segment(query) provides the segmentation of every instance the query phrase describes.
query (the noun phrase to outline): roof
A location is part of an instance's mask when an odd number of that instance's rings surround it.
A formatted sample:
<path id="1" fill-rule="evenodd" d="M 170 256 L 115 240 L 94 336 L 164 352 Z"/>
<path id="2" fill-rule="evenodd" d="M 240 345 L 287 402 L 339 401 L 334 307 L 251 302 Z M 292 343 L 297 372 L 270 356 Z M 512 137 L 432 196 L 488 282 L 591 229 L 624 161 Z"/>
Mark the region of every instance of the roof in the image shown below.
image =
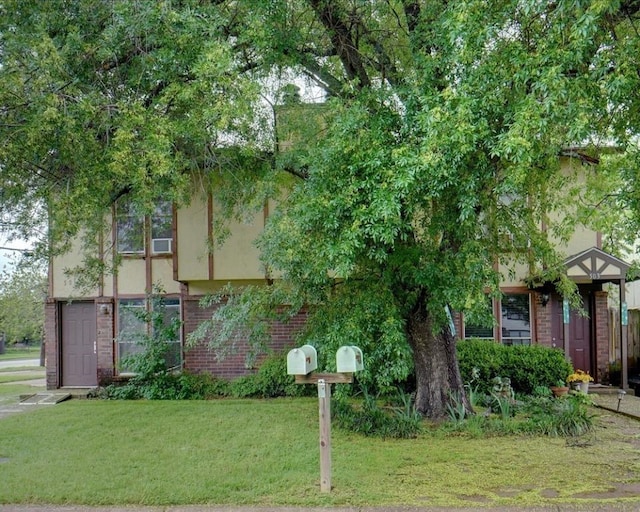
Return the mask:
<path id="1" fill-rule="evenodd" d="M 596 247 L 591 248 L 569 257 L 564 261 L 567 271 L 567 276 L 576 282 L 580 283 L 598 281 L 618 281 L 626 278 L 626 273 L 630 265 L 622 260 Z"/>

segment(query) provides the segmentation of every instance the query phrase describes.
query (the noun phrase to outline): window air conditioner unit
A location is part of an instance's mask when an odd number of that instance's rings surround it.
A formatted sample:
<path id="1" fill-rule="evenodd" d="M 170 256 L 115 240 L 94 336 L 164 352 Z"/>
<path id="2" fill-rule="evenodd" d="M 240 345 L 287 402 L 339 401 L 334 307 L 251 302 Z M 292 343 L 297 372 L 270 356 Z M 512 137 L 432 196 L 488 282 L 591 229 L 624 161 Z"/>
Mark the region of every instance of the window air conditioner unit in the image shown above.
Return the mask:
<path id="1" fill-rule="evenodd" d="M 157 239 L 152 239 L 152 252 L 157 254 L 166 253 L 172 253 L 172 238 L 159 238 Z"/>

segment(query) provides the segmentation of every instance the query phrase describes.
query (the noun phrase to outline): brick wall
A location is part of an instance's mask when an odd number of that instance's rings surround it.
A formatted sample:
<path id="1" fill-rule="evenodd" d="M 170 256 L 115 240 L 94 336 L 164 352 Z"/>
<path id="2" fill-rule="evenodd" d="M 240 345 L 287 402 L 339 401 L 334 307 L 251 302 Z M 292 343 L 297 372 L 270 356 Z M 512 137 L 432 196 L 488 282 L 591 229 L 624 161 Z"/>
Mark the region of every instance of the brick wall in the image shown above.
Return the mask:
<path id="1" fill-rule="evenodd" d="M 45 304 L 45 313 L 44 336 L 45 347 L 46 385 L 47 389 L 57 389 L 59 386 L 59 345 L 58 332 L 59 332 L 57 308 L 57 302 L 49 298 Z"/>
<path id="2" fill-rule="evenodd" d="M 595 353 L 592 357 L 595 361 L 595 378 L 596 382 L 601 382 L 607 376 L 609 359 L 609 323 L 607 291 L 594 291 L 595 321 Z"/>
<path id="3" fill-rule="evenodd" d="M 552 312 L 553 310 L 551 300 L 545 305 L 542 304 L 542 293 L 534 293 L 535 337 L 533 342 L 541 345 L 551 347 L 552 345 Z"/>
<path id="4" fill-rule="evenodd" d="M 455 334 L 454 338 L 459 339 L 464 339 L 463 321 L 463 317 L 461 313 L 453 310 L 452 314 L 452 318 L 455 330 Z"/>
<path id="5" fill-rule="evenodd" d="M 114 374 L 114 306 L 112 298 L 98 298 L 96 302 L 97 353 L 97 377 L 99 385 L 107 385 L 112 381 Z"/>
<path id="6" fill-rule="evenodd" d="M 186 370 L 197 373 L 206 372 L 211 373 L 217 377 L 231 379 L 256 372 L 254 368 L 249 368 L 246 364 L 246 358 L 248 351 L 248 344 L 242 340 L 236 343 L 234 352 L 221 359 L 217 358 L 215 353 L 208 348 L 206 342 L 201 343 L 194 347 L 185 349 L 184 360 Z M 306 313 L 300 313 L 287 323 L 275 322 L 272 326 L 270 348 L 276 352 L 282 352 L 294 347 L 294 334 L 303 327 L 307 317 Z M 196 329 L 201 322 L 209 319 L 217 306 L 215 305 L 206 309 L 199 306 L 198 300 L 192 299 L 185 299 L 183 313 L 185 337 Z"/>

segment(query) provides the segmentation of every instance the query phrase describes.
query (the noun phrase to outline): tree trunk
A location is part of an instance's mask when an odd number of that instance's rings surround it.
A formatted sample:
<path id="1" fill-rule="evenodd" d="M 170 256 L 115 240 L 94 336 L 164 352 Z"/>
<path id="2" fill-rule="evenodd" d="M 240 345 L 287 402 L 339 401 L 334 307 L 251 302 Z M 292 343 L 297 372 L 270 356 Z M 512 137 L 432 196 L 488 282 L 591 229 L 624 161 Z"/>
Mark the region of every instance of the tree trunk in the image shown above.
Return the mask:
<path id="1" fill-rule="evenodd" d="M 447 406 L 453 400 L 457 400 L 464 404 L 468 413 L 472 412 L 459 371 L 456 347 L 456 341 L 447 326 L 434 334 L 432 317 L 429 312 L 426 299 L 422 299 L 411 313 L 407 323 L 407 333 L 409 342 L 413 350 L 417 391 L 415 404 L 418 411 L 427 417 L 436 420 L 446 418 L 447 414 Z"/>

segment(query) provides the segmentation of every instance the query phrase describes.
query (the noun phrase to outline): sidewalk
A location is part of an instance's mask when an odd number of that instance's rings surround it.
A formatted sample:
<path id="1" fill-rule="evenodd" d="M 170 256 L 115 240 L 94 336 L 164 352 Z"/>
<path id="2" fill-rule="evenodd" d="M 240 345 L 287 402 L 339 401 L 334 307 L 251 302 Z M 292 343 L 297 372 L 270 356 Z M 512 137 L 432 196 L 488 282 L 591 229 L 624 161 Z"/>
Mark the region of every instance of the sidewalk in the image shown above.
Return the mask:
<path id="1" fill-rule="evenodd" d="M 21 367 L 40 367 L 40 359 L 35 359 L 31 358 L 29 359 L 20 359 L 0 361 L 0 369 L 8 368 Z"/>
<path id="2" fill-rule="evenodd" d="M 590 390 L 589 395 L 597 407 L 622 414 L 633 419 L 640 420 L 640 397 L 635 397 L 633 390 L 629 390 L 623 396 L 621 400 L 618 400 L 618 394 L 617 389 L 610 388 L 605 392 L 597 388 L 592 391 Z"/>

